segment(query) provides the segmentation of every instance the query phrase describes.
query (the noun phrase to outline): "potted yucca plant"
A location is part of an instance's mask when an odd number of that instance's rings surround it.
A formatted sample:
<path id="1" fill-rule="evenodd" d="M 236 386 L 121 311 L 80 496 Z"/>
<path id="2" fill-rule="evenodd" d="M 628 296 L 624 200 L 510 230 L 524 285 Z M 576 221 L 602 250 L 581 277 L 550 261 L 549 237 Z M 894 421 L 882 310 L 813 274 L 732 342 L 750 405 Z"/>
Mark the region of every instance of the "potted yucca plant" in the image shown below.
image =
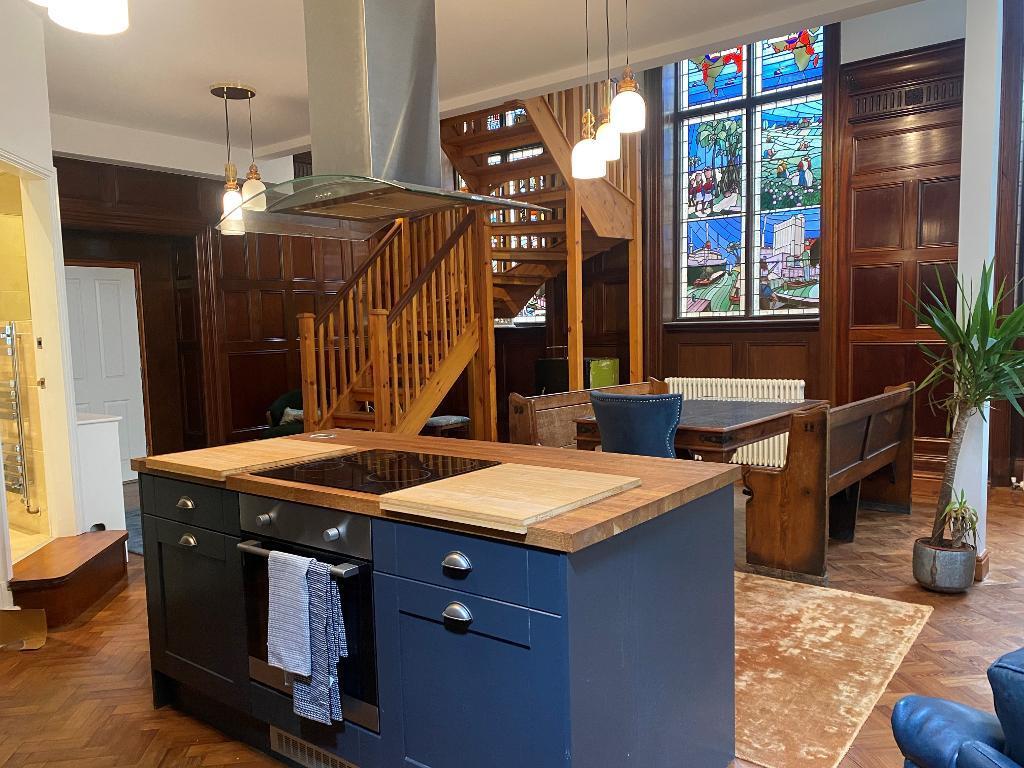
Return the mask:
<path id="1" fill-rule="evenodd" d="M 985 404 L 1005 399 L 1020 415 L 1024 413 L 1018 400 L 1024 393 L 1024 352 L 1016 348 L 1016 343 L 1024 332 L 1024 306 L 1019 306 L 1007 315 L 999 315 L 999 307 L 1008 296 L 1004 281 L 992 295 L 989 288 L 993 283 L 993 264 L 985 264 L 977 291 L 957 280 L 957 301 L 952 303 L 939 282 L 939 295 L 929 289 L 927 297 L 921 297 L 914 309 L 920 323 L 933 329 L 946 345 L 918 345 L 933 367 L 919 388 L 927 388 L 932 404 L 946 411 L 950 440 L 945 468 L 930 536 L 915 541 L 913 563 L 915 579 L 927 589 L 943 592 L 963 592 L 973 583 L 976 558 L 977 514 L 962 491 L 954 498 L 954 484 L 957 465 L 969 421 L 980 412 L 985 417 Z M 952 385 L 948 394 L 937 395 L 940 384 Z"/>

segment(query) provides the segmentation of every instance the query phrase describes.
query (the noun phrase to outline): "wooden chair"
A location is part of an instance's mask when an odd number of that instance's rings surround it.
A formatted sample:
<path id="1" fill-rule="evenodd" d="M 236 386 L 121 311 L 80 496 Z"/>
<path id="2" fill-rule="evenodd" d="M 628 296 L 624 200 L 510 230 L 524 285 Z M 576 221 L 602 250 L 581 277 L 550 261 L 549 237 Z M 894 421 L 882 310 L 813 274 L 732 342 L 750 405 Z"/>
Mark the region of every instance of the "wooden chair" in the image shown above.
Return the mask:
<path id="1" fill-rule="evenodd" d="M 884 394 L 831 409 L 821 405 L 796 414 L 792 419 L 786 465 L 782 468 L 744 467 L 745 492 L 749 497 L 746 515 L 746 562 L 755 568 L 824 580 L 827 575 L 827 539 L 853 541 L 858 506 L 910 513 L 913 460 L 914 408 L 914 384 L 886 388 Z"/>
<path id="2" fill-rule="evenodd" d="M 593 416 L 593 409 L 590 399 L 590 391 L 612 394 L 668 394 L 668 388 L 665 382 L 651 378 L 647 382 L 528 397 L 513 393 L 509 397 L 509 435 L 511 443 L 568 448 L 575 448 L 576 436 L 575 419 Z"/>

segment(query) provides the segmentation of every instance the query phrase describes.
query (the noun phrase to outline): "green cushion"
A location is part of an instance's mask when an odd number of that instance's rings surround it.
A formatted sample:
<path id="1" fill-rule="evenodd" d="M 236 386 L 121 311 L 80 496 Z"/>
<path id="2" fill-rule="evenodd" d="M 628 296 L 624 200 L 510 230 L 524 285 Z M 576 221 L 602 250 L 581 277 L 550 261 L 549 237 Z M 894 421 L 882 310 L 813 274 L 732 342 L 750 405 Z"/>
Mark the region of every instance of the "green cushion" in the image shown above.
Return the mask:
<path id="1" fill-rule="evenodd" d="M 295 422 L 293 423 L 271 427 L 261 432 L 260 439 L 265 439 L 304 433 L 304 424 L 301 422 Z"/>

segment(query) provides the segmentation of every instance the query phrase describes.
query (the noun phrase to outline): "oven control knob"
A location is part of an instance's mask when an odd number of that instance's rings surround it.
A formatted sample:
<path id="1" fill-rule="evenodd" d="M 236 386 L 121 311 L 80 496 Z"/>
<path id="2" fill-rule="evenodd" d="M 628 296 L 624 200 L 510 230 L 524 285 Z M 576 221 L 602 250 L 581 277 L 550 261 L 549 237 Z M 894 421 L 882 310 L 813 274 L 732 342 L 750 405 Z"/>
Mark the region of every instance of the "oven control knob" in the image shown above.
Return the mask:
<path id="1" fill-rule="evenodd" d="M 342 534 L 338 527 L 327 528 L 323 533 L 323 538 L 325 542 L 334 542 L 340 540 Z"/>
<path id="2" fill-rule="evenodd" d="M 267 513 L 263 513 L 258 515 L 255 520 L 257 527 L 267 527 L 273 524 L 273 518 L 272 514 Z"/>

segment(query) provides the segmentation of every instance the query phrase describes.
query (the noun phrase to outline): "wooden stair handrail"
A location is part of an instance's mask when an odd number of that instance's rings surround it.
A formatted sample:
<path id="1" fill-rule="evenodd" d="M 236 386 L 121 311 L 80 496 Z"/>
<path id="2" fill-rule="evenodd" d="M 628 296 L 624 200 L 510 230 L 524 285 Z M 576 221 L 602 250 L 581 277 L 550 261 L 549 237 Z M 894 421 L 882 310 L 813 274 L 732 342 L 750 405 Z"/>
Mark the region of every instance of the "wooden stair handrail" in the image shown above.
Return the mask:
<path id="1" fill-rule="evenodd" d="M 477 214 L 475 208 L 470 208 L 457 226 L 419 273 L 388 313 L 388 326 L 393 325 L 402 312 L 413 300 L 420 290 L 430 279 L 431 275 L 434 271 L 474 222 Z"/>
<path id="2" fill-rule="evenodd" d="M 363 277 L 372 267 L 376 260 L 387 247 L 402 231 L 408 220 L 403 217 L 395 221 L 363 262 L 348 279 L 342 288 L 332 299 L 315 317 L 316 325 L 326 321 L 328 316 L 343 302 L 358 283 L 359 279 Z"/>

